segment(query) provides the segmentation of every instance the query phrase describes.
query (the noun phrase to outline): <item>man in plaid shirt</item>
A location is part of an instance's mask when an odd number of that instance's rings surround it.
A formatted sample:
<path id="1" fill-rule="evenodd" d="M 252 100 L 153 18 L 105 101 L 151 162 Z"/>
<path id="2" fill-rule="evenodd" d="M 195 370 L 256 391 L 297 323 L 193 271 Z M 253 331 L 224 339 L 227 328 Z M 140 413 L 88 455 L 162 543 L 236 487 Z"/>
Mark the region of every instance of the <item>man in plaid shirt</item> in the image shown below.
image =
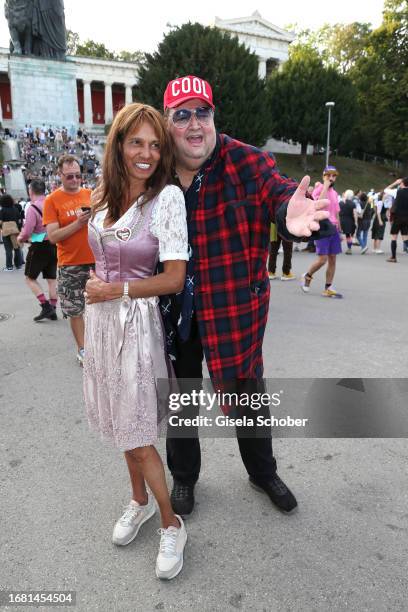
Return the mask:
<path id="1" fill-rule="evenodd" d="M 160 299 L 167 335 L 168 349 L 183 392 L 190 392 L 201 385 L 203 353 L 205 357 L 214 388 L 245 394 L 264 392 L 262 346 L 269 305 L 269 281 L 266 268 L 271 221 L 277 222 L 279 234 L 290 241 L 309 236 L 319 237 L 329 213 L 321 210 L 328 201 L 314 201 L 305 197 L 310 177 L 305 177 L 298 186 L 295 182 L 280 175 L 272 155 L 216 132 L 212 91 L 209 83 L 196 76 L 184 76 L 169 82 L 164 95 L 164 110 L 175 147 L 177 179 L 185 194 L 190 248 L 190 260 L 187 271 L 185 289 L 181 295 Z M 276 462 L 273 456 L 270 427 L 245 426 L 236 428 L 240 453 L 253 487 L 266 493 L 279 509 L 289 512 L 297 506 L 296 499 L 276 473 Z M 201 460 L 199 439 L 196 430 L 189 437 L 177 436 L 177 428 L 170 428 L 167 440 L 167 460 L 174 482 L 171 498 L 174 511 L 179 514 L 189 514 L 194 506 L 194 486 L 199 476 Z M 198 407 L 190 406 L 180 415 L 191 417 L 198 413 Z M 269 416 L 269 408 L 264 407 L 256 413 Z M 329 225 L 325 231 L 332 233 Z"/>

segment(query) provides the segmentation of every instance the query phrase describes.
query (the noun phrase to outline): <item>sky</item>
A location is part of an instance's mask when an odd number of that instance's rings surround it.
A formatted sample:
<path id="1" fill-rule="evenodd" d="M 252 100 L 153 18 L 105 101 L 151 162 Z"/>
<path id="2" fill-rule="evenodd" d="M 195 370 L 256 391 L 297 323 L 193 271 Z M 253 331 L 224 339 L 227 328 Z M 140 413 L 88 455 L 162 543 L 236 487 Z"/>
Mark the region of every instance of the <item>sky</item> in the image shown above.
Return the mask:
<path id="1" fill-rule="evenodd" d="M 355 0 L 344 0 L 332 2 L 328 0 L 255 0 L 253 4 L 245 0 L 228 1 L 221 4 L 220 0 L 174 0 L 170 2 L 155 0 L 146 3 L 135 0 L 65 0 L 65 9 L 66 27 L 78 33 L 81 40 L 91 39 L 95 41 L 104 43 L 108 49 L 118 51 L 125 49 L 131 51 L 139 50 L 153 52 L 168 30 L 168 24 L 180 25 L 189 21 L 210 25 L 216 16 L 224 19 L 250 16 L 256 9 L 266 21 L 283 28 L 288 24 L 298 23 L 302 27 L 316 29 L 325 23 L 350 23 L 355 21 L 368 22 L 377 27 L 381 22 L 383 0 L 370 0 L 366 3 Z M 7 23 L 2 9 L 0 15 L 0 47 L 8 47 L 9 36 Z"/>

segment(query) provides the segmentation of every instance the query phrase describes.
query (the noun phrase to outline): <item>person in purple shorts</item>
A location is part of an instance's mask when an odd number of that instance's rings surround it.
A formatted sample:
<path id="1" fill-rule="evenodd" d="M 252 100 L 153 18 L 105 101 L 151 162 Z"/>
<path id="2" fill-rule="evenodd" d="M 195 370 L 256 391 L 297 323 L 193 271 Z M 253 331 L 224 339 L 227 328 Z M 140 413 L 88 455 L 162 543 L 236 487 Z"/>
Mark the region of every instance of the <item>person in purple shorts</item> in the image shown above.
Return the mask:
<path id="1" fill-rule="evenodd" d="M 304 293 L 308 293 L 314 274 L 323 267 L 327 263 L 325 288 L 322 294 L 324 297 L 337 298 L 342 298 L 341 294 L 337 292 L 333 285 L 333 281 L 336 268 L 336 256 L 342 252 L 341 243 L 339 214 L 340 208 L 338 195 L 333 186 L 338 176 L 338 172 L 334 166 L 326 166 L 323 172 L 323 183 L 317 183 L 313 191 L 312 195 L 314 199 L 326 198 L 330 201 L 326 208 L 329 212 L 329 219 L 336 228 L 336 233 L 328 237 L 315 241 L 316 251 L 318 256 L 307 272 L 302 275 L 302 282 L 301 287 Z"/>

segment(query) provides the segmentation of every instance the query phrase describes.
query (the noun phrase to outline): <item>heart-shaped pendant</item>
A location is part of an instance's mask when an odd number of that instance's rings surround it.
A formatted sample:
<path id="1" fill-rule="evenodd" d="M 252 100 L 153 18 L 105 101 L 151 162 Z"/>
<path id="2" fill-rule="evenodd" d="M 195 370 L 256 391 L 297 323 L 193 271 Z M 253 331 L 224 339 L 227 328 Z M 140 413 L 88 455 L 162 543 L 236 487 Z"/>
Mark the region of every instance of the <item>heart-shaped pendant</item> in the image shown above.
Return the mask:
<path id="1" fill-rule="evenodd" d="M 118 229 L 115 232 L 115 237 L 119 240 L 124 241 L 122 242 L 127 242 L 131 236 L 131 232 L 130 228 L 126 227 Z"/>

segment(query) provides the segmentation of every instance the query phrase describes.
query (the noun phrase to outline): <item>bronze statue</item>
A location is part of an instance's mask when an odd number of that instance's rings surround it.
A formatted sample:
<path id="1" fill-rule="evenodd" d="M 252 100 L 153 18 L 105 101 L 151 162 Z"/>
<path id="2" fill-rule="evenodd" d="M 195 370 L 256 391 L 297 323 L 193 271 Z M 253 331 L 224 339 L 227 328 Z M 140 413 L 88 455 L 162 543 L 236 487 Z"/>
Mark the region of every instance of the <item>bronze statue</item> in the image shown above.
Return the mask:
<path id="1" fill-rule="evenodd" d="M 64 59 L 66 51 L 66 36 L 64 6 L 63 0 L 5 0 L 5 14 L 8 21 L 11 40 L 10 48 L 12 53 L 17 54 L 31 55 L 53 59 Z"/>
<path id="2" fill-rule="evenodd" d="M 33 0 L 5 0 L 5 16 L 8 22 L 11 41 L 10 48 L 11 53 L 28 55 L 32 53 L 32 31 L 33 9 Z"/>

